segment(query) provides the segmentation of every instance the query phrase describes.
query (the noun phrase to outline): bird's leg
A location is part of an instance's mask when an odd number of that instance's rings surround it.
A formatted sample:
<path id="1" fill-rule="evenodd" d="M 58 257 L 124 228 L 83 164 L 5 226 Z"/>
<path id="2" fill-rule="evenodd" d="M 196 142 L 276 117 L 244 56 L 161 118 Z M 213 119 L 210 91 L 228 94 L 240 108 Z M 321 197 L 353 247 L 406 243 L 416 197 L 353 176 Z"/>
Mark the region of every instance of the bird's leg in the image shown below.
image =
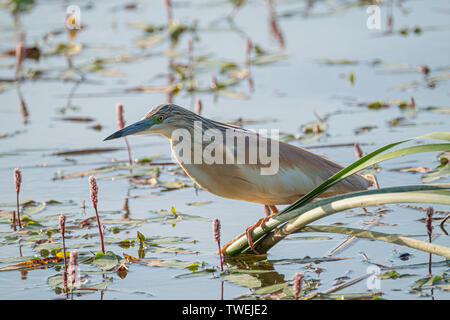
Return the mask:
<path id="1" fill-rule="evenodd" d="M 253 225 L 247 228 L 245 232 L 246 234 L 249 246 L 254 253 L 257 254 L 261 254 L 254 248 L 254 244 L 252 238 L 252 234 L 253 230 L 257 228 L 259 226 L 261 226 L 261 224 L 264 218 L 261 218 Z"/>
<path id="2" fill-rule="evenodd" d="M 244 232 L 237 236 L 227 243 L 221 248 L 221 253 L 225 253 L 225 250 L 235 241 L 240 238 L 244 235 L 246 235 L 249 243 L 249 245 L 254 253 L 258 254 L 254 248 L 253 242 L 251 236 L 251 234 L 256 227 L 258 227 L 263 219 L 259 219 L 258 222 L 251 226 L 247 228 Z M 266 216 L 270 215 L 270 211 L 269 206 L 264 206 L 265 210 Z"/>
<path id="3" fill-rule="evenodd" d="M 266 217 L 262 219 L 261 226 L 263 229 L 264 231 L 265 227 L 265 224 L 268 220 L 280 212 L 278 210 L 275 205 L 270 205 L 268 206 L 264 206 L 267 207 L 271 210 L 268 213 L 266 210 Z M 271 215 L 270 213 L 271 211 Z"/>
<path id="4" fill-rule="evenodd" d="M 265 223 L 276 214 L 279 212 L 277 208 L 273 205 L 264 205 L 264 210 L 266 215 L 267 216 L 263 218 L 258 220 L 258 222 L 251 226 L 246 229 L 246 233 L 249 245 L 251 249 L 255 254 L 259 254 L 260 253 L 255 250 L 251 235 L 254 229 L 256 229 L 259 225 L 263 230 L 264 232 L 265 228 Z"/>
<path id="5" fill-rule="evenodd" d="M 221 253 L 223 253 L 224 254 L 227 248 L 233 243 L 244 235 L 246 235 L 249 240 L 249 244 L 253 251 L 258 254 L 254 249 L 253 246 L 253 242 L 251 238 L 251 233 L 255 228 L 259 226 L 259 224 L 262 219 L 260 219 L 256 224 L 251 226 L 246 229 L 246 231 L 237 236 L 230 241 L 225 244 L 221 249 Z"/>
<path id="6" fill-rule="evenodd" d="M 276 214 L 279 213 L 278 209 L 275 207 L 277 206 L 271 205 L 269 206 L 270 210 L 271 208 L 272 214 Z"/>
<path id="7" fill-rule="evenodd" d="M 266 222 L 272 217 L 279 212 L 278 211 L 278 210 L 275 206 L 271 205 L 265 205 L 264 208 L 264 212 L 265 210 L 266 217 L 260 219 L 253 225 L 247 228 L 245 232 L 239 235 L 227 243 L 222 247 L 221 252 L 224 253 L 227 248 L 236 240 L 238 239 L 245 234 L 247 237 L 249 245 L 252 250 L 255 254 L 259 254 L 255 249 L 251 235 L 254 229 L 255 229 L 259 226 L 261 226 L 264 231 L 265 222 Z"/>

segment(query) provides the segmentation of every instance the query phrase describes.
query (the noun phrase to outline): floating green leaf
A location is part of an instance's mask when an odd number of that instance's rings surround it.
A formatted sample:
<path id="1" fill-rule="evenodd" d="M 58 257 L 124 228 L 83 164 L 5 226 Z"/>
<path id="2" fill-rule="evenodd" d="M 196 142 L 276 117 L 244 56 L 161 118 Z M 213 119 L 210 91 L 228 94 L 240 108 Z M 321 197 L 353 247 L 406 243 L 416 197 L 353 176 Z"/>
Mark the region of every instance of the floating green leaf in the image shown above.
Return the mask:
<path id="1" fill-rule="evenodd" d="M 117 255 L 110 251 L 108 251 L 104 254 L 101 252 L 97 253 L 94 258 L 94 264 L 98 267 L 103 270 L 110 270 L 117 266 L 120 262 L 121 257 Z"/>
<path id="2" fill-rule="evenodd" d="M 239 274 L 233 274 L 232 272 L 232 274 L 224 276 L 223 280 L 242 286 L 252 288 L 257 288 L 261 287 L 261 281 L 257 278 L 248 274 L 243 274 L 237 273 Z"/>
<path id="3" fill-rule="evenodd" d="M 253 293 L 257 295 L 262 295 L 269 294 L 280 291 L 287 287 L 290 284 L 287 282 L 283 282 L 285 283 L 280 283 L 268 286 L 262 287 L 254 291 Z"/>

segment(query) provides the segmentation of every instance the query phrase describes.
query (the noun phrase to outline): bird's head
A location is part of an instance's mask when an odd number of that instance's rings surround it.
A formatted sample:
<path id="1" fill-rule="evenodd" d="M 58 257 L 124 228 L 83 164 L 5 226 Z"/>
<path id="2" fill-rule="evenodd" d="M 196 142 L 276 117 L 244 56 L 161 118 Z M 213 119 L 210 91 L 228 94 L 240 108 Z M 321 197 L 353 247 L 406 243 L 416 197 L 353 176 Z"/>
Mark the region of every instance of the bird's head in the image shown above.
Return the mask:
<path id="1" fill-rule="evenodd" d="M 130 135 L 145 134 L 160 134 L 170 138 L 173 131 L 178 128 L 182 128 L 187 126 L 194 121 L 195 114 L 183 108 L 173 104 L 164 104 L 153 108 L 139 121 L 124 128 L 112 134 L 103 140 L 111 140 Z"/>

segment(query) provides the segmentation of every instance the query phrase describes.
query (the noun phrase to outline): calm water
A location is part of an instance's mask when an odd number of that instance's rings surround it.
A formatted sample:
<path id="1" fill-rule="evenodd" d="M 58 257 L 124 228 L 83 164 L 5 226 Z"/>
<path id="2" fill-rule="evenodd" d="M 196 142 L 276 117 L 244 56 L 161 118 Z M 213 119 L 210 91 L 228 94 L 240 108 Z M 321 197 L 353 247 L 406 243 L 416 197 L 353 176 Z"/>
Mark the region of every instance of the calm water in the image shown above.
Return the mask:
<path id="1" fill-rule="evenodd" d="M 198 22 L 198 41 L 194 41 L 194 56 L 243 64 L 246 58 L 246 38 L 270 53 L 282 53 L 288 56 L 271 64 L 250 67 L 255 91 L 250 91 L 246 80 L 229 89 L 247 96 L 244 100 L 220 95 L 216 102 L 212 93 L 197 93 L 193 99 L 185 90 L 174 96 L 173 102 L 190 109 L 199 97 L 203 103 L 202 115 L 222 121 L 251 120 L 257 123 L 243 125 L 249 128 L 277 128 L 284 134 L 302 134 L 301 126 L 328 114 L 326 135 L 301 145 L 312 146 L 359 142 L 366 153 L 392 141 L 436 131 L 448 131 L 450 120 L 448 114 L 421 110 L 415 115 L 400 110 L 394 102 L 390 108 L 374 110 L 356 104 L 397 99 L 409 101 L 413 96 L 418 110 L 430 106 L 449 107 L 449 75 L 450 26 L 449 22 L 450 6 L 448 1 L 402 1 L 402 6 L 393 5 L 393 34 L 386 34 L 389 6 L 381 6 L 381 30 L 368 30 L 366 6 L 345 8 L 346 1 L 317 1 L 306 16 L 307 1 L 274 1 L 272 13 L 266 1 L 250 1 L 237 11 L 232 25 L 225 18 L 234 9 L 229 1 L 193 1 L 173 1 L 173 17 L 187 25 Z M 49 205 L 31 217 L 37 220 L 55 216 L 41 224 L 57 227 L 56 215 L 67 213 L 69 225 L 92 216 L 94 212 L 89 199 L 88 174 L 83 178 L 53 179 L 64 175 L 127 161 L 127 152 L 122 140 L 102 142 L 104 138 L 116 130 L 116 103 L 123 102 L 127 124 L 138 121 L 151 107 L 168 101 L 165 92 L 125 92 L 126 89 L 142 86 L 160 87 L 168 84 L 169 60 L 165 52 L 169 47 L 168 40 L 142 50 L 135 41 L 146 34 L 129 23 L 140 22 L 159 26 L 168 23 L 164 1 L 138 1 L 137 9 L 124 9 L 125 1 L 80 1 L 82 30 L 73 41 L 84 48 L 72 58 L 74 67 L 92 64 L 93 59 L 130 57 L 131 62 L 105 63 L 106 72 L 85 72 L 85 80 L 80 83 L 58 79 L 68 69 L 64 55 L 44 56 L 37 62 L 27 59 L 22 66 L 26 70 L 42 70 L 46 79 L 21 82 L 20 91 L 29 114 L 25 125 L 18 92 L 14 85 L 0 92 L 0 201 L 2 210 L 13 210 L 6 204 L 15 202 L 13 169 L 20 167 L 24 176 L 20 199 L 40 202 L 58 200 L 63 205 Z M 211 222 L 215 217 L 221 220 L 223 241 L 228 241 L 264 215 L 262 206 L 218 197 L 190 186 L 167 192 L 163 186 L 139 185 L 122 178 L 109 178 L 120 172 L 96 174 L 99 186 L 99 208 L 102 219 L 122 219 L 124 203 L 128 197 L 129 219 L 144 219 L 161 216 L 157 210 L 175 208 L 179 212 L 201 218 L 182 220 L 173 225 L 170 221 L 148 221 L 114 234 L 113 229 L 122 223 L 108 223 L 105 236 L 115 239 L 115 243 L 106 245 L 108 250 L 138 257 L 138 248 L 123 249 L 116 244 L 121 239 L 135 239 L 137 230 L 147 237 L 160 236 L 186 237 L 196 242 L 173 244 L 199 253 L 169 253 L 148 251 L 145 258 L 176 259 L 189 262 L 203 262 L 210 268 L 217 267 L 216 245 L 212 237 Z M 190 270 L 130 264 L 127 277 L 122 279 L 114 273 L 105 273 L 112 281 L 103 293 L 103 299 L 219 299 L 221 280 L 210 275 L 190 278 L 174 278 Z M 298 270 L 320 281 L 319 291 L 329 290 L 340 276 L 355 278 L 366 273 L 368 265 L 361 252 L 375 263 L 387 266 L 409 265 L 428 262 L 428 254 L 392 244 L 360 239 L 334 255 L 349 259 L 310 265 L 294 263 L 273 265 L 273 279 L 291 281 Z M 20 25 L 15 27 L 8 9 L 0 10 L 0 50 L 4 52 L 15 47 L 18 29 L 24 29 L 26 47 L 38 43 L 44 54 L 50 52 L 60 43 L 68 43 L 63 23 L 68 2 L 39 1 L 30 12 L 20 15 Z M 62 298 L 47 281 L 60 271 L 50 268 L 29 271 L 25 274 L 16 270 L 0 272 L 0 297 L 12 299 Z M 270 260 L 325 256 L 347 238 L 343 234 L 299 234 L 313 238 L 285 241 L 278 244 L 267 254 Z M 427 240 L 423 211 L 392 205 L 371 230 L 417 236 L 420 240 Z M 437 153 L 428 153 L 383 163 L 377 177 L 382 187 L 421 183 L 422 173 L 404 173 L 390 170 L 405 167 L 437 167 Z M 405 278 L 381 280 L 381 290 L 386 299 L 431 299 L 408 292 L 415 281 L 428 275 L 428 268 L 397 270 L 402 274 L 414 274 Z M 157 162 L 172 162 L 168 141 L 158 136 L 136 136 L 128 138 L 133 157 L 139 159 L 159 155 Z M 3 243 L 0 249 L 1 268 L 39 254 L 31 243 Z M 367 208 L 372 214 L 365 217 L 360 209 L 333 215 L 316 224 L 343 223 L 345 227 L 362 228 L 375 217 L 376 208 Z M 353 146 L 345 147 L 312 149 L 344 165 L 356 160 Z M 218 67 L 197 68 L 195 76 L 202 88 L 208 87 L 212 76 L 223 79 Z M 176 172 L 177 166 L 163 166 L 159 179 L 161 183 L 179 181 L 192 185 L 188 178 Z M 120 147 L 116 152 L 81 155 L 56 156 L 56 152 L 82 149 Z M 223 297 L 229 299 L 251 293 L 251 289 L 225 281 Z M 0 61 L 0 78 L 14 78 L 15 57 L 3 57 Z M 429 66 L 432 76 L 445 75 L 433 88 L 426 86 L 423 73 L 416 71 L 419 64 Z M 176 63 L 189 63 L 186 54 L 191 33 L 182 34 L 175 48 L 186 55 L 175 59 Z M 369 293 L 364 280 L 338 293 Z M 87 233 L 93 237 L 85 242 L 98 241 L 95 222 L 89 229 L 72 231 L 73 236 Z M 449 238 L 442 234 L 436 223 L 434 243 L 449 246 Z M 450 299 L 448 291 L 433 289 L 435 299 Z M 404 116 L 408 125 L 390 127 L 389 121 Z M 92 122 L 62 121 L 62 117 L 90 117 Z M 350 60 L 355 64 L 326 64 L 323 59 Z M 1 241 L 11 229 L 4 220 L 0 225 Z M 421 32 L 402 35 L 399 29 L 421 27 Z M 95 284 L 102 280 L 102 274 L 91 273 L 88 282 Z M 101 294 L 97 292 L 76 297 L 78 299 L 99 299 Z M 355 129 L 364 126 L 377 126 L 373 130 L 356 135 Z M 434 276 L 448 271 L 448 266 L 433 267 Z M 77 249 L 83 253 L 98 252 L 98 246 Z M 94 266 L 81 264 L 81 271 L 99 271 Z M 50 36 L 44 43 L 44 36 L 55 29 L 64 32 Z M 84 239 L 68 239 L 69 248 Z M 272 32 L 275 22 L 283 41 Z M 400 260 L 399 256 L 405 253 L 412 254 L 407 261 Z M 202 206 L 192 206 L 188 203 L 210 201 Z M 101 130 L 93 130 L 90 126 L 101 124 Z M 443 261 L 442 257 L 434 256 L 432 261 Z M 397 87 L 415 81 L 417 85 Z M 60 242 L 60 235 L 54 234 L 54 240 Z M 86 203 L 86 214 L 82 207 L 83 199 Z M 12 262 L 5 259 L 21 256 Z M 354 85 L 348 78 L 354 74 Z M 437 182 L 450 182 L 447 177 Z M 319 275 L 313 268 L 322 268 Z M 79 79 L 79 73 L 69 77 Z M 434 206 L 445 211 L 448 207 Z"/>

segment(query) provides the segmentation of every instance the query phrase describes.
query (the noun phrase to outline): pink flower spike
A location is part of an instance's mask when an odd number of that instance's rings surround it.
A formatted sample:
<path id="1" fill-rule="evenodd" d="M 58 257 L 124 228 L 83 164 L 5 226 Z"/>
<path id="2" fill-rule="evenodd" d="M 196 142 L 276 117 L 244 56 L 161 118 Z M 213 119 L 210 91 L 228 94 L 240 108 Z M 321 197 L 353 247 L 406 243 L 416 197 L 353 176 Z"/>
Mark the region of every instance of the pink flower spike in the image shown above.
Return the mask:
<path id="1" fill-rule="evenodd" d="M 213 232 L 214 238 L 217 243 L 220 243 L 220 220 L 216 218 L 213 221 Z"/>
<path id="2" fill-rule="evenodd" d="M 65 225 L 66 219 L 65 215 L 61 214 L 59 217 L 59 222 L 61 233 L 64 234 L 65 232 Z"/>
<path id="3" fill-rule="evenodd" d="M 90 196 L 92 201 L 96 216 L 97 222 L 101 243 L 101 249 L 104 254 L 105 252 L 103 234 L 97 207 L 98 199 L 98 188 L 95 177 L 91 176 L 89 178 L 90 192 Z"/>
<path id="4" fill-rule="evenodd" d="M 14 173 L 14 178 L 15 188 L 17 193 L 21 191 L 20 190 L 22 180 L 21 171 L 17 168 L 15 168 Z"/>
<path id="5" fill-rule="evenodd" d="M 300 292 L 301 292 L 303 276 L 300 272 L 296 273 L 296 274 L 293 286 L 293 291 L 295 300 L 298 300 Z"/>
<path id="6" fill-rule="evenodd" d="M 220 220 L 216 218 L 213 221 L 213 233 L 214 239 L 218 245 L 219 252 L 220 262 L 221 271 L 223 271 L 223 264 L 221 248 L 220 243 Z"/>
<path id="7" fill-rule="evenodd" d="M 69 275 L 69 279 L 73 289 L 75 283 L 77 279 L 78 263 L 78 255 L 77 251 L 71 251 L 70 254 L 69 267 L 68 271 Z"/>

